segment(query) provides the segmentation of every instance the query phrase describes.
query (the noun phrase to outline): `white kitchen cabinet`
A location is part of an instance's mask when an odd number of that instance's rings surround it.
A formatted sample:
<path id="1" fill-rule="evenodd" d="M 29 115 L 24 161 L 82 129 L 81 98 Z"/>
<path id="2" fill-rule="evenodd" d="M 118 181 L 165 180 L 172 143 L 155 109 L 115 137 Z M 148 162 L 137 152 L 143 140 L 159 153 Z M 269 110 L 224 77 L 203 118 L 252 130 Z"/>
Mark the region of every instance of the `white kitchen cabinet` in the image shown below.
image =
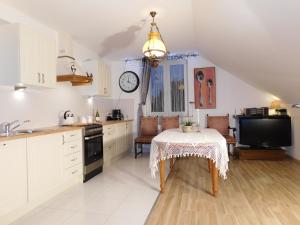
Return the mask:
<path id="1" fill-rule="evenodd" d="M 58 133 L 28 138 L 27 141 L 28 165 L 28 197 L 29 201 L 32 201 L 46 198 L 52 195 L 62 182 L 63 174 L 63 133 Z"/>
<path id="2" fill-rule="evenodd" d="M 116 127 L 117 132 L 116 133 L 116 147 L 114 157 L 119 155 L 128 150 L 128 143 L 127 136 L 126 123 L 120 123 L 115 125 Z"/>
<path id="3" fill-rule="evenodd" d="M 107 97 L 111 96 L 111 74 L 110 67 L 106 64 L 98 60 L 90 60 L 82 63 L 82 67 L 84 71 L 88 73 L 93 75 L 93 81 L 91 85 L 81 86 L 82 87 L 77 87 L 84 96 L 102 96 Z"/>
<path id="4" fill-rule="evenodd" d="M 116 124 L 108 125 L 104 125 L 103 128 L 104 135 L 103 139 L 104 147 L 104 165 L 108 165 L 115 159 L 120 158 L 124 153 L 129 151 L 132 147 L 133 134 L 132 133 L 132 122 L 130 121 L 125 121 L 127 122 L 114 123 Z"/>
<path id="5" fill-rule="evenodd" d="M 57 50 L 56 41 L 54 38 L 48 37 L 23 25 L 18 24 L 0 25 L 0 74 L 1 72 L 0 81 L 0 85 L 15 85 L 21 83 L 27 86 L 42 87 L 53 88 L 56 84 L 56 66 Z"/>
<path id="6" fill-rule="evenodd" d="M 127 146 L 127 150 L 130 151 L 132 150 L 133 146 L 133 123 L 131 122 L 126 122 L 126 137 L 127 141 L 126 142 Z"/>
<path id="7" fill-rule="evenodd" d="M 83 147 L 82 130 L 77 130 L 73 131 L 65 132 L 63 136 L 63 143 L 64 141 L 63 148 L 63 182 L 67 184 L 73 181 L 79 181 L 77 180 L 83 181 Z"/>
<path id="8" fill-rule="evenodd" d="M 104 166 L 106 166 L 110 165 L 113 158 L 113 155 L 115 151 L 115 144 L 109 144 L 111 145 L 106 145 L 104 148 L 103 152 Z"/>
<path id="9" fill-rule="evenodd" d="M 26 139 L 21 139 L 17 140 L 6 141 L 0 142 L 0 190 L 0 225 L 1 223 L 1 216 L 10 212 L 23 206 L 27 203 L 27 173 L 26 150 Z"/>

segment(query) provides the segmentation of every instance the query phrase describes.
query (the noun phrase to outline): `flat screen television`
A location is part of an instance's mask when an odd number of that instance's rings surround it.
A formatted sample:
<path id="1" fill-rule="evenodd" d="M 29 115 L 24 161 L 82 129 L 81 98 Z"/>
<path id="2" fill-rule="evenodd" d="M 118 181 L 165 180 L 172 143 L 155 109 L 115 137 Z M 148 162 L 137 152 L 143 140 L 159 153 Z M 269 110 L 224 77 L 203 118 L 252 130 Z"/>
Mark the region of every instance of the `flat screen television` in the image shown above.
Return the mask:
<path id="1" fill-rule="evenodd" d="M 238 144 L 245 145 L 252 147 L 264 147 L 269 148 L 276 147 L 291 146 L 291 120 L 289 116 L 274 117 L 260 118 L 242 116 L 237 118 L 236 122 L 237 134 L 236 132 Z"/>

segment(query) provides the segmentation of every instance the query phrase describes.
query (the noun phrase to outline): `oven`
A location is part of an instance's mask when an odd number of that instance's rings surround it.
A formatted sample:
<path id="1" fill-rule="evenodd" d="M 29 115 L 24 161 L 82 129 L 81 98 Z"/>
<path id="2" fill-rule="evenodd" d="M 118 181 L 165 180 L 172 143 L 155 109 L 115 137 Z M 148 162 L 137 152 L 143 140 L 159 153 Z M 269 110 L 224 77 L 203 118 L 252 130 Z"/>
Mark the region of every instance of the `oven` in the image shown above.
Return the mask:
<path id="1" fill-rule="evenodd" d="M 102 125 L 96 124 L 92 124 L 90 125 L 86 125 L 84 129 L 84 182 L 88 181 L 90 179 L 103 171 L 103 130 Z"/>

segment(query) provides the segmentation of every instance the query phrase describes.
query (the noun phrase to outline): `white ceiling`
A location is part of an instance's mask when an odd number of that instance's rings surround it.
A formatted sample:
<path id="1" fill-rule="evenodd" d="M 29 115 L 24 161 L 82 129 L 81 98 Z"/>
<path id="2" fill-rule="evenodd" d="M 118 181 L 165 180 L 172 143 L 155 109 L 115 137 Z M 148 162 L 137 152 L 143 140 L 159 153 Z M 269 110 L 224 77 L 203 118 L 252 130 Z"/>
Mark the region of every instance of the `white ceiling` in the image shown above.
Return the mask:
<path id="1" fill-rule="evenodd" d="M 37 19 L 49 26 L 58 30 L 70 33 L 73 37 L 93 50 L 98 52 L 100 56 L 116 59 L 127 57 L 132 57 L 141 56 L 141 50 L 149 32 L 151 19 L 149 13 L 152 10 L 157 10 L 158 14 L 156 19 L 164 39 L 168 44 L 168 48 L 171 50 L 175 49 L 179 51 L 194 50 L 194 38 L 193 19 L 191 15 L 192 7 L 191 1 L 157 0 L 123 0 L 55 0 L 0 0 L 1 1 L 12 6 Z"/>
<path id="2" fill-rule="evenodd" d="M 256 86 L 280 97 L 289 103 L 300 101 L 300 0 L 294 0 L 168 0 L 112 0 L 108 1 L 100 0 L 50 0 L 46 1 L 36 0 L 0 0 L 28 14 L 55 29 L 71 33 L 73 37 L 93 50 L 97 51 L 100 56 L 114 59 L 140 56 L 142 46 L 149 31 L 150 18 L 147 14 L 153 9 L 158 11 L 157 22 L 168 48 L 172 52 L 179 52 L 193 50 L 197 50 L 213 62 L 239 77 Z"/>

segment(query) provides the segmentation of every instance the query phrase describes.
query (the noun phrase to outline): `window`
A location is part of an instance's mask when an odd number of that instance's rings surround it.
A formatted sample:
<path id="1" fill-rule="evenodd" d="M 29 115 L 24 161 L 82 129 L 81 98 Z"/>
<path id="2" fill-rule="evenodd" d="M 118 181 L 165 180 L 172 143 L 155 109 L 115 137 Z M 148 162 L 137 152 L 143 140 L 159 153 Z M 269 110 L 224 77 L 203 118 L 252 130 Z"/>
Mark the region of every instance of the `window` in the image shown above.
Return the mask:
<path id="1" fill-rule="evenodd" d="M 168 61 L 167 63 L 159 65 L 157 68 L 152 68 L 151 71 L 150 85 L 150 89 L 147 102 L 147 111 L 152 115 L 172 115 L 185 114 L 187 107 L 187 87 L 186 66 L 184 62 L 176 62 Z"/>
<path id="2" fill-rule="evenodd" d="M 185 110 L 185 98 L 184 73 L 184 65 L 182 64 L 179 64 L 175 65 L 170 65 L 170 86 L 171 106 L 171 111 L 174 112 L 184 112 Z"/>

